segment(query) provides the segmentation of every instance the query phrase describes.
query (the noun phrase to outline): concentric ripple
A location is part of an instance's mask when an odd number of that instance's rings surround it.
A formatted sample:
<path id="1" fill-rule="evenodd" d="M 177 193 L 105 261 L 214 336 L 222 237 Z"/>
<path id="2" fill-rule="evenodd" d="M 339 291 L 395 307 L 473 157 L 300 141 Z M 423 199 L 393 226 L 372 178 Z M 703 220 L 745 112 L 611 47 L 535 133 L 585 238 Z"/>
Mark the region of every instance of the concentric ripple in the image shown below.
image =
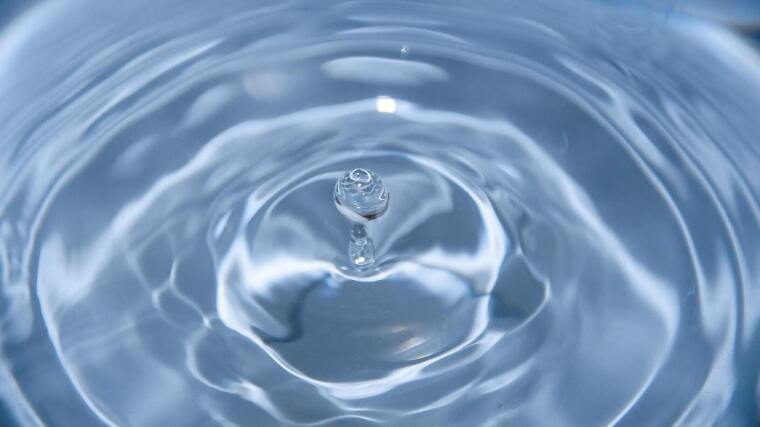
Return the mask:
<path id="1" fill-rule="evenodd" d="M 2 425 L 100 426 L 368 425 L 437 426 L 756 425 L 760 343 L 760 150 L 756 144 L 760 129 L 760 55 L 731 30 L 679 13 L 675 7 L 635 9 L 588 2 L 457 3 L 377 2 L 218 2 L 210 3 L 66 0 L 34 5 L 0 32 L 0 243 L 0 420 Z M 374 243 L 374 268 L 357 272 L 347 251 L 352 229 L 335 204 L 359 215 Z"/>

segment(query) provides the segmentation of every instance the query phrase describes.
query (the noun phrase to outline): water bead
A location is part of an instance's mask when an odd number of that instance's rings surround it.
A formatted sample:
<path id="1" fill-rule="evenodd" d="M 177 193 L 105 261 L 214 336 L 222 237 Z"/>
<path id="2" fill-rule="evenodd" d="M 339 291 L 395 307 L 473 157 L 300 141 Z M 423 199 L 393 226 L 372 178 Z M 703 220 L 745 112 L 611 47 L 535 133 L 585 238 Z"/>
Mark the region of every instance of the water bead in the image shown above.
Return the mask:
<path id="1" fill-rule="evenodd" d="M 378 176 L 369 169 L 356 168 L 347 172 L 336 182 L 334 194 L 335 204 L 341 214 L 345 216 L 351 224 L 350 238 L 348 252 L 348 256 L 351 263 L 357 271 L 364 271 L 374 264 L 374 244 L 364 224 L 380 217 L 387 211 L 389 198 L 388 191 Z"/>
<path id="2" fill-rule="evenodd" d="M 366 222 L 379 218 L 387 211 L 389 200 L 388 192 L 381 180 L 375 173 L 368 169 L 356 168 L 345 173 L 335 186 L 334 197 L 335 204 L 339 211 L 351 221 Z"/>

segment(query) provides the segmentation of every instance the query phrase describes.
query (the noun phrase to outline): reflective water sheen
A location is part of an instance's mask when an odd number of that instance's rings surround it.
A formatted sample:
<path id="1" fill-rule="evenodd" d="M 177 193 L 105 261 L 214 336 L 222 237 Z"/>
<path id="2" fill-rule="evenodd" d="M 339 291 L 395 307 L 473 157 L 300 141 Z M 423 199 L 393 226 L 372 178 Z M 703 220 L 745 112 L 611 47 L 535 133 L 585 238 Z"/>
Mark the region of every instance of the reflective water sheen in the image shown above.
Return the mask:
<path id="1" fill-rule="evenodd" d="M 221 2 L 61 0 L 29 4 L 0 27 L 0 418 L 2 426 L 581 426 L 756 426 L 760 353 L 760 55 L 750 39 L 722 21 L 681 8 L 677 2 L 548 2 L 225 1 Z M 351 223 L 337 207 L 333 192 L 343 173 L 356 170 L 376 172 L 390 197 L 380 219 Z M 369 243 L 372 256 L 358 261 L 349 245 Z"/>

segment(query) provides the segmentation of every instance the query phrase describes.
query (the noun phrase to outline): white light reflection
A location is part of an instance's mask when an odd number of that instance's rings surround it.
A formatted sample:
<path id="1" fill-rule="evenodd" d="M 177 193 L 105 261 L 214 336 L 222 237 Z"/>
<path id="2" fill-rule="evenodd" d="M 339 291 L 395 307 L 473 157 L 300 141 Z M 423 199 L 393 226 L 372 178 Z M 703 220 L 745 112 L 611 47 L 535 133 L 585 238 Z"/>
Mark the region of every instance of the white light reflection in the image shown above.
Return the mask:
<path id="1" fill-rule="evenodd" d="M 386 96 L 381 96 L 377 98 L 376 104 L 376 108 L 378 112 L 392 114 L 396 112 L 396 102 L 393 98 Z"/>

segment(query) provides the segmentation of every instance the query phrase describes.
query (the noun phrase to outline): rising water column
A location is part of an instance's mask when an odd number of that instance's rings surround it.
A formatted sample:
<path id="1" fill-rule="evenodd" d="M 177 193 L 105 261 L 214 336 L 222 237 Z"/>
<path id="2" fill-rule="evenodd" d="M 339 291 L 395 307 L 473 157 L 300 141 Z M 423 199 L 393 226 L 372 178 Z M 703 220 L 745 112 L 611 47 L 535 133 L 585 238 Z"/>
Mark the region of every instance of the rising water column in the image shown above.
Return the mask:
<path id="1" fill-rule="evenodd" d="M 350 222 L 351 229 L 348 255 L 353 265 L 358 269 L 363 270 L 371 266 L 375 262 L 373 240 L 369 237 L 365 224 L 378 218 L 384 214 L 388 208 L 389 198 L 387 190 L 378 176 L 370 170 L 362 168 L 356 168 L 347 172 L 335 183 L 334 200 L 337 208 Z"/>

